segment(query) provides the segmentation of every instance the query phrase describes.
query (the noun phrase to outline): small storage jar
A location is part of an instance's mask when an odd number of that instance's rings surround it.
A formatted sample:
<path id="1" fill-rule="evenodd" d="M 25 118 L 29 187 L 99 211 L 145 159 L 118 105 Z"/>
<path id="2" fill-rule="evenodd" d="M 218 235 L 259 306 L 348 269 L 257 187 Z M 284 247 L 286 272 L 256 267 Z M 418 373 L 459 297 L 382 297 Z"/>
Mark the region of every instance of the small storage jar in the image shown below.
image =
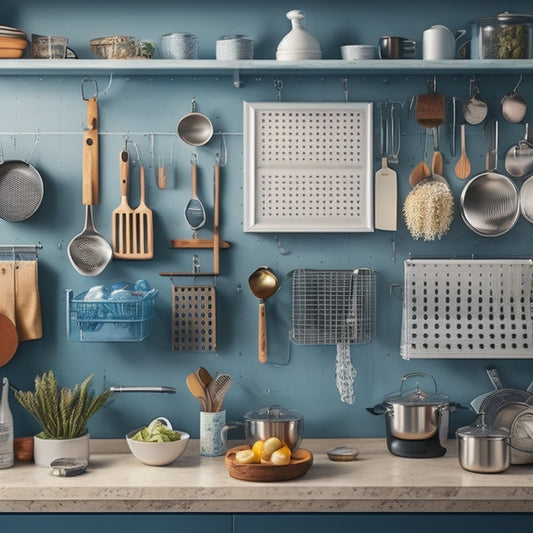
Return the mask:
<path id="1" fill-rule="evenodd" d="M 533 59 L 533 15 L 518 14 L 509 12 L 503 12 L 496 16 L 483 18 L 472 21 L 471 26 L 471 59 Z"/>
<path id="2" fill-rule="evenodd" d="M 485 422 L 485 414 L 480 412 L 474 424 L 457 429 L 456 433 L 458 450 L 458 456 L 459 462 L 462 468 L 468 471 L 479 473 L 497 473 L 505 471 L 510 465 L 509 436 L 509 431 L 504 428 L 495 428 L 487 426 Z"/>

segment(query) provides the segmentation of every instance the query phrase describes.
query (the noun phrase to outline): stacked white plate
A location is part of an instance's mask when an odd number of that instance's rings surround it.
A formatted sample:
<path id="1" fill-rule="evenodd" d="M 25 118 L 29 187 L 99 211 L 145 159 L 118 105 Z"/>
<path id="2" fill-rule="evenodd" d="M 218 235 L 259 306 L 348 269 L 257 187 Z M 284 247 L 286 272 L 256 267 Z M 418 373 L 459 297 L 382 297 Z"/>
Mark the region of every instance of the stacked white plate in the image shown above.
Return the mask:
<path id="1" fill-rule="evenodd" d="M 6 26 L 0 25 L 0 36 L 5 36 L 19 38 L 24 39 L 28 38 L 25 32 L 17 28 Z"/>

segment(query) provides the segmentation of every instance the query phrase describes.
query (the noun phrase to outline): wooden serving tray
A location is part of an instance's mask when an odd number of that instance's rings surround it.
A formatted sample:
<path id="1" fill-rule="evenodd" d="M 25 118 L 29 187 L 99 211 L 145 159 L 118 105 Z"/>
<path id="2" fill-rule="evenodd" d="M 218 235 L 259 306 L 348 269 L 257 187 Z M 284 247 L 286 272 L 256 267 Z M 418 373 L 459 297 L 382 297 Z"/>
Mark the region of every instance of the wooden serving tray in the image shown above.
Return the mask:
<path id="1" fill-rule="evenodd" d="M 292 453 L 290 464 L 284 465 L 276 465 L 259 463 L 253 464 L 244 464 L 238 463 L 235 459 L 235 455 L 239 450 L 249 449 L 249 445 L 241 445 L 228 450 L 225 457 L 225 463 L 230 476 L 237 479 L 248 481 L 257 481 L 266 482 L 290 480 L 302 476 L 307 473 L 313 462 L 313 455 L 307 450 L 300 448 Z"/>

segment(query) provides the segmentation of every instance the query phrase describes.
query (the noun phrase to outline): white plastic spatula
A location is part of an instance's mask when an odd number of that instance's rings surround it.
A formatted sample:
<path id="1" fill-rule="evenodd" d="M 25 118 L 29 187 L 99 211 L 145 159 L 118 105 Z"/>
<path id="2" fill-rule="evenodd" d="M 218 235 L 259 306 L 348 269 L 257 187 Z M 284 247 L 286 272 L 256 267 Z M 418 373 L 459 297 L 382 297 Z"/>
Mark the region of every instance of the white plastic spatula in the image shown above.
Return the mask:
<path id="1" fill-rule="evenodd" d="M 397 227 L 397 175 L 395 171 L 388 166 L 387 157 L 382 157 L 382 167 L 375 173 L 375 225 L 376 229 L 392 231 L 396 231 Z"/>

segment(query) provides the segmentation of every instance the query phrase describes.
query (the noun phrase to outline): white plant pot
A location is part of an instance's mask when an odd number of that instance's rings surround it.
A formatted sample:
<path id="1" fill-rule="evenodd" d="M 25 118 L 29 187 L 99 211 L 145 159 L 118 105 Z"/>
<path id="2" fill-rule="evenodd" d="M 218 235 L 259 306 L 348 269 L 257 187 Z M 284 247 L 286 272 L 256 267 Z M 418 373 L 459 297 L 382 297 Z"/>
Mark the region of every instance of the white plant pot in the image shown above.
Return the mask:
<path id="1" fill-rule="evenodd" d="M 44 439 L 34 436 L 34 463 L 38 466 L 48 467 L 53 460 L 60 458 L 69 458 L 81 460 L 89 462 L 89 442 L 90 436 L 88 432 L 80 437 L 72 439 L 54 440 L 56 439 Z"/>

